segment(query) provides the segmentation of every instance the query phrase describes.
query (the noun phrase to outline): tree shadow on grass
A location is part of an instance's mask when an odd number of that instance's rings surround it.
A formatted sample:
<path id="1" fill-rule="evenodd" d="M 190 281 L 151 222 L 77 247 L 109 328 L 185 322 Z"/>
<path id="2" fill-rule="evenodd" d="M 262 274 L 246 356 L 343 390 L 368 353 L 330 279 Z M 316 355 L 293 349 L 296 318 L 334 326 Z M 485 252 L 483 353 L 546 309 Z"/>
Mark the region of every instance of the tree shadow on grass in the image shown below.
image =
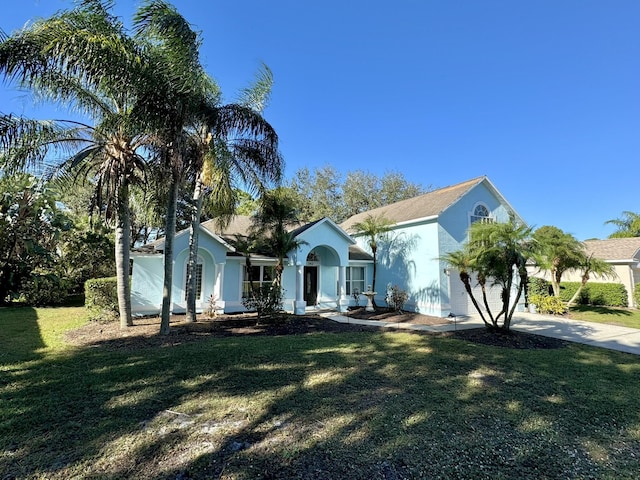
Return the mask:
<path id="1" fill-rule="evenodd" d="M 0 328 L 2 332 L 0 336 L 0 365 L 6 365 L 36 359 L 42 357 L 37 351 L 45 346 L 39 329 L 37 313 L 35 309 L 30 307 L 0 307 Z"/>
<path id="2" fill-rule="evenodd" d="M 33 362 L 12 388 L 0 389 L 0 471 L 15 477 L 41 476 L 48 478 L 352 478 L 357 479 L 438 477 L 461 478 L 598 478 L 599 468 L 626 471 L 640 452 L 640 440 L 631 433 L 640 426 L 635 400 L 640 394 L 639 370 L 627 355 L 578 347 L 547 351 L 513 351 L 467 343 L 442 336 L 363 332 L 347 334 L 319 334 L 282 337 L 215 338 L 196 343 L 116 352 L 96 345 Z M 601 463 L 595 458 L 600 450 L 609 458 Z"/>

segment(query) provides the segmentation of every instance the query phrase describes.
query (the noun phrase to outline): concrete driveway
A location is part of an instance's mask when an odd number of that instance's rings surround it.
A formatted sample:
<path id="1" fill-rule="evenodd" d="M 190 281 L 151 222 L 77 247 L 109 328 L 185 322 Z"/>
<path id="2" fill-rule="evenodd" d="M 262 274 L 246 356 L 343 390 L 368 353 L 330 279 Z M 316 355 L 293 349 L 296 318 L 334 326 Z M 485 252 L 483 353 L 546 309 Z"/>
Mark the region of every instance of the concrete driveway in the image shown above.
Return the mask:
<path id="1" fill-rule="evenodd" d="M 520 312 L 516 312 L 513 317 L 511 327 L 514 330 L 585 344 L 608 349 L 640 355 L 640 330 L 626 327 L 572 320 L 558 317 Z M 377 326 L 396 329 L 405 329 L 440 332 L 458 329 L 481 328 L 484 324 L 479 316 L 460 317 L 450 320 L 449 324 L 436 326 L 424 325 L 399 324 L 389 322 L 362 320 L 346 317 L 334 312 L 322 315 L 338 322 Z"/>
<path id="2" fill-rule="evenodd" d="M 525 313 L 515 313 L 512 322 L 512 328 L 516 330 L 565 340 L 640 355 L 640 330 L 627 327 L 573 320 L 557 317 Z"/>

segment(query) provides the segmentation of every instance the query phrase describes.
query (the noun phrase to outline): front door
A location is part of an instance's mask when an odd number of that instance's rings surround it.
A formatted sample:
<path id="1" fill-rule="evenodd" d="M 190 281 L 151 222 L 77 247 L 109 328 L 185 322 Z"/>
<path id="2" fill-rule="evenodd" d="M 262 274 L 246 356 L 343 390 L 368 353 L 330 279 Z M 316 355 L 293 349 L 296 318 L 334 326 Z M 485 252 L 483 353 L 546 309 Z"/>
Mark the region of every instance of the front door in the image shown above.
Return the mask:
<path id="1" fill-rule="evenodd" d="M 304 266 L 304 300 L 307 306 L 314 306 L 317 304 L 318 284 L 318 266 Z"/>

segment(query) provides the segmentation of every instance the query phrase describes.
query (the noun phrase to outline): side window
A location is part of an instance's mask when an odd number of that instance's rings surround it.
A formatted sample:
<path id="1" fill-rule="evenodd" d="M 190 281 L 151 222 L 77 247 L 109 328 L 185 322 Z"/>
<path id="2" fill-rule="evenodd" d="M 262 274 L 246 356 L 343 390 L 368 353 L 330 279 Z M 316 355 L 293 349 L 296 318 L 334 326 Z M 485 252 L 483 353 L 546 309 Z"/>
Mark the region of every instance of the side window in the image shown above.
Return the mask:
<path id="1" fill-rule="evenodd" d="M 348 267 L 346 270 L 346 293 L 348 296 L 352 295 L 354 291 L 362 292 L 366 289 L 364 288 L 365 280 L 365 267 Z"/>

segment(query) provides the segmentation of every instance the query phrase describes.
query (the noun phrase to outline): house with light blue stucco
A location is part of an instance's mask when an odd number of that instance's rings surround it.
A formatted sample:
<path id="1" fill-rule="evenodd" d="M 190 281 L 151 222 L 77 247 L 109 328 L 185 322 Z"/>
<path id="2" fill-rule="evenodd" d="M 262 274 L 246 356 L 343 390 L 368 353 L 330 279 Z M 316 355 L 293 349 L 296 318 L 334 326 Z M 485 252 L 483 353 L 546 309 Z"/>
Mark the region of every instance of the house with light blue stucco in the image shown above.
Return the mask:
<path id="1" fill-rule="evenodd" d="M 511 215 L 524 222 L 486 176 L 432 191 L 423 195 L 355 215 L 339 225 L 326 218 L 291 229 L 301 246 L 287 255 L 282 278 L 285 310 L 300 315 L 310 310 L 325 309 L 344 311 L 355 304 L 354 292 L 364 292 L 372 283 L 373 259 L 368 250 L 368 240 L 354 229 L 354 225 L 366 219 L 368 215 L 387 218 L 392 228 L 378 242 L 377 290 L 375 300 L 378 305 L 384 305 L 387 288 L 396 284 L 410 295 L 404 309 L 437 316 L 473 314 L 473 308 L 456 271 L 451 271 L 441 257 L 447 253 L 460 248 L 465 241 L 468 227 L 475 221 L 507 221 Z M 232 238 L 248 235 L 252 218 L 237 216 L 225 230 L 217 230 L 213 221 L 202 222 L 196 273 L 197 285 L 197 310 L 207 309 L 211 298 L 217 311 L 229 313 L 244 311 L 242 299 L 249 289 L 249 268 L 255 283 L 270 283 L 274 277 L 277 258 L 261 255 L 251 255 L 249 267 L 243 254 L 234 250 Z M 159 314 L 162 305 L 163 240 L 160 239 L 132 252 L 132 308 L 135 315 Z M 174 247 L 172 305 L 175 314 L 186 310 L 186 279 L 189 233 L 186 229 L 177 234 Z M 489 289 L 490 306 L 499 305 L 500 297 L 498 289 Z"/>

